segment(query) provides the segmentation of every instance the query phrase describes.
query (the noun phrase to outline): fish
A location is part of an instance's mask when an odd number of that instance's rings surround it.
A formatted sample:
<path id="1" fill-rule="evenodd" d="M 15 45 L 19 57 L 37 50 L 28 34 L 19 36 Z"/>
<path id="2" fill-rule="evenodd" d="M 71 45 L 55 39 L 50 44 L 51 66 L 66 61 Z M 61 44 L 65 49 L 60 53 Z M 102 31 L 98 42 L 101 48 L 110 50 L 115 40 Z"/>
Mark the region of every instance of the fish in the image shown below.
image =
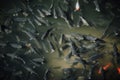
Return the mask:
<path id="1" fill-rule="evenodd" d="M 53 18 L 56 19 L 58 18 L 57 15 L 56 9 L 54 7 L 53 10 Z"/>
<path id="2" fill-rule="evenodd" d="M 60 6 L 57 7 L 59 14 L 59 16 L 64 19 L 65 15 Z"/>
<path id="3" fill-rule="evenodd" d="M 86 70 L 86 65 L 88 65 L 88 62 L 81 57 L 77 58 L 75 58 L 74 62 L 73 60 L 73 65 L 78 64 L 76 63 L 81 63 L 83 66 L 84 70 Z"/>
<path id="4" fill-rule="evenodd" d="M 35 14 L 35 18 L 41 22 L 42 23 L 46 25 L 47 26 L 49 26 L 49 24 L 47 20 L 43 19 L 43 18 L 36 15 Z"/>
<path id="5" fill-rule="evenodd" d="M 24 33 L 29 37 L 31 38 L 28 40 L 34 40 L 34 42 L 39 49 L 41 49 L 41 46 L 37 39 L 29 32 L 25 31 L 27 30 L 22 30 L 23 34 Z"/>
<path id="6" fill-rule="evenodd" d="M 46 80 L 48 80 L 48 75 L 50 71 L 48 70 L 50 69 L 46 69 L 46 71 L 45 71 L 43 79 Z"/>
<path id="7" fill-rule="evenodd" d="M 103 39 L 97 38 L 95 40 L 96 43 L 105 43 L 105 41 Z"/>
<path id="8" fill-rule="evenodd" d="M 105 80 L 105 72 L 107 72 L 103 69 L 102 65 L 99 69 L 98 74 L 102 76 L 101 77 L 102 79 L 100 80 Z"/>
<path id="9" fill-rule="evenodd" d="M 120 56 L 119 51 L 118 53 L 118 49 L 116 43 L 114 43 L 113 45 L 113 49 L 114 53 L 113 51 L 113 56 L 116 57 Z"/>
<path id="10" fill-rule="evenodd" d="M 16 17 L 12 19 L 15 21 L 20 22 L 26 22 L 27 20 L 27 18 Z"/>
<path id="11" fill-rule="evenodd" d="M 55 52 L 55 48 L 51 41 L 47 39 L 51 52 L 51 53 Z"/>
<path id="12" fill-rule="evenodd" d="M 94 0 L 93 2 L 94 2 L 96 8 L 94 9 L 98 12 L 100 12 L 100 8 L 98 2 L 98 0 Z"/>
<path id="13" fill-rule="evenodd" d="M 18 35 L 15 36 L 18 43 L 19 42 L 21 41 Z"/>
<path id="14" fill-rule="evenodd" d="M 80 15 L 81 22 L 82 20 L 83 25 L 88 26 L 89 26 L 88 22 L 81 16 Z"/>
<path id="15" fill-rule="evenodd" d="M 24 65 L 25 64 L 27 63 L 20 57 L 15 54 L 9 53 L 5 54 L 12 59 L 16 59 L 22 61 Z"/>
<path id="16" fill-rule="evenodd" d="M 45 16 L 38 8 L 37 11 L 41 17 L 45 17 Z"/>
<path id="17" fill-rule="evenodd" d="M 31 60 L 35 61 L 33 62 L 37 62 L 43 64 L 44 64 L 45 59 L 43 58 L 36 58 Z"/>
<path id="18" fill-rule="evenodd" d="M 44 14 L 48 16 L 51 15 L 50 10 L 41 9 Z"/>
<path id="19" fill-rule="evenodd" d="M 46 47 L 45 43 L 43 42 L 42 41 L 42 45 L 45 52 L 48 53 L 49 52 L 47 48 Z"/>
<path id="20" fill-rule="evenodd" d="M 76 4 L 75 5 L 75 10 L 73 11 L 79 11 L 80 9 L 80 7 L 79 0 L 77 0 Z"/>
<path id="21" fill-rule="evenodd" d="M 36 29 L 35 26 L 31 20 L 31 19 L 28 18 L 27 20 L 30 25 L 32 25 L 33 28 Z"/>
<path id="22" fill-rule="evenodd" d="M 93 55 L 87 60 L 90 62 L 91 62 L 103 57 L 103 54 L 101 53 L 97 53 Z"/>
<path id="23" fill-rule="evenodd" d="M 40 23 L 41 22 L 36 19 L 34 19 L 35 23 L 39 26 L 43 25 Z"/>
<path id="24" fill-rule="evenodd" d="M 90 2 L 87 0 L 83 0 L 83 2 L 88 4 Z"/>
<path id="25" fill-rule="evenodd" d="M 10 46 L 14 48 L 21 49 L 22 47 L 23 46 L 17 43 L 9 43 Z"/>
<path id="26" fill-rule="evenodd" d="M 2 42 L 1 44 L 0 42 L 0 47 L 4 47 L 8 45 L 7 44 Z"/>
<path id="27" fill-rule="evenodd" d="M 61 46 L 63 38 L 63 34 L 60 35 L 59 43 Z"/>
<path id="28" fill-rule="evenodd" d="M 42 35 L 41 40 L 42 40 L 46 39 L 54 29 L 55 28 L 50 28 Z"/>
<path id="29" fill-rule="evenodd" d="M 21 12 L 22 9 L 20 8 L 12 8 L 14 9 L 10 9 L 9 8 L 8 13 L 12 13 L 10 14 Z"/>
<path id="30" fill-rule="evenodd" d="M 10 27 L 5 25 L 1 25 L 1 32 L 5 32 L 5 33 L 10 30 Z"/>
<path id="31" fill-rule="evenodd" d="M 83 35 L 84 39 L 85 40 L 92 41 L 90 42 L 95 42 L 96 39 L 97 38 L 89 35 Z"/>
<path id="32" fill-rule="evenodd" d="M 91 80 L 93 80 L 95 78 L 93 77 L 95 69 L 99 63 L 97 61 L 96 63 L 91 65 L 88 75 L 88 79 Z"/>
<path id="33" fill-rule="evenodd" d="M 65 60 L 69 60 L 72 56 L 72 52 L 71 51 L 66 55 Z"/>
<path id="34" fill-rule="evenodd" d="M 34 74 L 39 75 L 31 68 L 26 66 L 22 66 L 29 72 L 31 73 L 29 74 Z"/>

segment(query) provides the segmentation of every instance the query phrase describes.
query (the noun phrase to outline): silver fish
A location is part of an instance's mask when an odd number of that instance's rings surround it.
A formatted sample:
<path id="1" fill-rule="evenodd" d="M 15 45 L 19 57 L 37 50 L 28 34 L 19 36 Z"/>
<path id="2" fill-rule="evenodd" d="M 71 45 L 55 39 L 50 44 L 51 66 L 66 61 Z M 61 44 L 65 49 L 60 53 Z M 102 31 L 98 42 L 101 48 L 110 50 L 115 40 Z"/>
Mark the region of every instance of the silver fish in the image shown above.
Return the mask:
<path id="1" fill-rule="evenodd" d="M 37 11 L 41 17 L 45 17 L 45 16 L 38 8 Z"/>
<path id="2" fill-rule="evenodd" d="M 82 19 L 83 25 L 89 26 L 88 22 L 81 16 L 80 17 L 81 21 Z"/>
<path id="3" fill-rule="evenodd" d="M 51 52 L 51 53 L 55 52 L 55 49 L 52 43 L 47 39 Z"/>
<path id="4" fill-rule="evenodd" d="M 27 21 L 28 19 L 29 24 L 31 24 L 34 29 L 36 29 L 35 26 L 31 20 L 31 19 L 28 18 Z"/>
<path id="5" fill-rule="evenodd" d="M 19 49 L 23 48 L 22 47 L 22 45 L 15 43 L 10 43 L 11 47 Z"/>
<path id="6" fill-rule="evenodd" d="M 100 12 L 100 10 L 99 5 L 97 0 L 92 1 L 94 2 L 96 8 L 94 9 L 98 12 Z"/>
<path id="7" fill-rule="evenodd" d="M 48 49 L 47 49 L 45 44 L 44 43 L 43 41 L 42 44 L 42 45 L 45 52 L 48 53 L 49 52 Z"/>
<path id="8" fill-rule="evenodd" d="M 42 12 L 44 12 L 44 14 L 48 16 L 49 15 L 51 15 L 50 11 L 43 9 L 42 8 Z"/>
<path id="9" fill-rule="evenodd" d="M 24 18 L 16 17 L 18 18 L 13 18 L 14 21 L 21 22 L 26 22 L 27 20 L 28 19 Z"/>
<path id="10" fill-rule="evenodd" d="M 44 60 L 45 62 L 44 58 L 34 58 L 36 59 L 31 59 L 35 62 L 41 62 L 39 63 L 44 64 Z"/>
<path id="11" fill-rule="evenodd" d="M 38 41 L 31 33 L 24 30 L 21 31 L 23 32 L 31 38 L 28 40 L 34 40 L 35 43 L 37 47 L 41 49 L 40 43 Z"/>
<path id="12" fill-rule="evenodd" d="M 32 74 L 36 74 L 37 76 L 37 73 L 32 69 L 30 67 L 24 66 L 25 69 Z"/>
<path id="13" fill-rule="evenodd" d="M 26 63 L 22 58 L 17 56 L 17 55 L 9 53 L 6 54 L 6 55 L 13 59 L 17 59 L 23 62 L 24 65 Z"/>
<path id="14" fill-rule="evenodd" d="M 41 22 L 36 19 L 34 19 L 34 20 L 38 26 L 41 26 L 43 24 L 39 23 Z"/>

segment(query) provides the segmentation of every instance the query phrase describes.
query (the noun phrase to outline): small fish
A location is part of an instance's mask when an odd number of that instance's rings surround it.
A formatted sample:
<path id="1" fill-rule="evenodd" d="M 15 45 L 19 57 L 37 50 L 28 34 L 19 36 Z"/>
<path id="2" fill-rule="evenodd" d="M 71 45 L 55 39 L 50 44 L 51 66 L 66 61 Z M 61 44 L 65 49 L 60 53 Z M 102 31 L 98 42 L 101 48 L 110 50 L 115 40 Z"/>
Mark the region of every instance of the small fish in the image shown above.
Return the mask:
<path id="1" fill-rule="evenodd" d="M 41 22 L 42 23 L 46 25 L 47 26 L 49 26 L 49 24 L 47 20 L 43 19 L 43 18 L 36 15 L 35 14 L 35 18 Z"/>
<path id="2" fill-rule="evenodd" d="M 15 9 L 10 9 L 9 8 L 8 13 L 13 13 L 11 14 L 16 13 L 17 13 L 21 11 L 23 9 L 19 8 L 13 8 Z"/>
<path id="3" fill-rule="evenodd" d="M 59 43 L 61 46 L 63 39 L 63 34 L 60 35 Z"/>
<path id="4" fill-rule="evenodd" d="M 80 15 L 81 22 L 82 20 L 83 25 L 88 26 L 89 26 L 88 22 L 81 16 Z"/>
<path id="5" fill-rule="evenodd" d="M 80 7 L 79 0 L 77 0 L 76 4 L 75 5 L 75 10 L 73 11 L 79 11 L 80 9 Z"/>
<path id="6" fill-rule="evenodd" d="M 98 38 L 88 35 L 83 35 L 84 39 L 92 42 L 96 42 L 94 41 Z"/>
<path id="7" fill-rule="evenodd" d="M 3 25 L 1 25 L 1 30 L 2 32 L 6 32 L 10 30 L 9 26 Z"/>
<path id="8" fill-rule="evenodd" d="M 21 49 L 22 47 L 23 46 L 17 43 L 10 43 L 10 46 L 14 48 Z"/>
<path id="9" fill-rule="evenodd" d="M 44 64 L 44 60 L 45 62 L 44 58 L 36 58 L 31 60 L 35 61 L 33 62 L 37 62 L 43 64 Z"/>
<path id="10" fill-rule="evenodd" d="M 41 49 L 41 46 L 37 39 L 29 32 L 28 32 L 24 30 L 21 31 L 26 34 L 26 35 L 30 37 L 29 41 L 30 40 L 34 40 L 34 44 L 35 43 L 37 47 Z"/>
<path id="11" fill-rule="evenodd" d="M 4 47 L 8 44 L 2 42 L 1 44 L 0 42 L 0 47 Z"/>
<path id="12" fill-rule="evenodd" d="M 23 62 L 23 64 L 27 63 L 20 57 L 14 54 L 8 53 L 6 55 L 11 58 L 13 59 L 17 59 Z"/>
<path id="13" fill-rule="evenodd" d="M 94 2 L 96 8 L 94 9 L 98 12 L 100 12 L 100 10 L 99 5 L 97 0 L 92 1 Z"/>
<path id="14" fill-rule="evenodd" d="M 51 52 L 51 53 L 55 52 L 55 48 L 51 41 L 47 39 Z"/>
<path id="15" fill-rule="evenodd" d="M 119 51 L 118 53 L 118 49 L 116 43 L 115 44 L 114 42 L 113 47 L 114 53 L 113 51 L 113 56 L 116 57 L 120 56 Z"/>
<path id="16" fill-rule="evenodd" d="M 39 26 L 43 25 L 40 23 L 41 22 L 36 19 L 34 19 L 35 23 Z"/>
<path id="17" fill-rule="evenodd" d="M 45 73 L 44 74 L 44 80 L 48 80 L 48 75 L 50 71 L 48 70 L 50 69 L 46 69 Z"/>
<path id="18" fill-rule="evenodd" d="M 88 61 L 93 62 L 91 61 L 95 61 L 95 60 L 100 58 L 103 57 L 103 54 L 97 53 L 95 54 L 88 59 Z"/>
<path id="19" fill-rule="evenodd" d="M 41 40 L 43 40 L 48 37 L 50 33 L 55 29 L 53 28 L 48 29 L 43 35 L 42 34 Z"/>
<path id="20" fill-rule="evenodd" d="M 19 36 L 16 35 L 16 39 L 18 43 L 19 42 L 21 41 L 19 37 Z"/>
<path id="21" fill-rule="evenodd" d="M 34 29 L 36 29 L 35 26 L 31 20 L 31 19 L 28 18 L 27 20 L 29 24 L 31 24 Z"/>
<path id="22" fill-rule="evenodd" d="M 24 66 L 25 69 L 29 72 L 31 73 L 29 74 L 36 74 L 37 76 L 37 73 L 32 69 L 30 67 Z"/>
<path id="23" fill-rule="evenodd" d="M 46 15 L 48 16 L 51 15 L 50 11 L 43 9 L 42 8 L 42 12 Z"/>
<path id="24" fill-rule="evenodd" d="M 47 48 L 46 47 L 45 43 L 43 42 L 42 41 L 42 45 L 45 52 L 48 53 L 49 52 Z"/>
<path id="25" fill-rule="evenodd" d="M 45 16 L 38 8 L 37 11 L 41 17 L 45 17 Z"/>
<path id="26" fill-rule="evenodd" d="M 53 18 L 57 19 L 58 18 L 57 15 L 55 7 L 53 10 Z"/>
<path id="27" fill-rule="evenodd" d="M 56 7 L 58 8 L 59 16 L 62 18 L 64 18 L 65 14 L 64 13 L 61 9 L 61 7 Z"/>
<path id="28" fill-rule="evenodd" d="M 95 69 L 98 64 L 98 62 L 96 62 L 96 63 L 92 65 L 90 69 L 88 74 L 88 78 L 89 80 L 93 80 L 95 78 L 93 77 Z"/>
<path id="29" fill-rule="evenodd" d="M 21 22 L 26 22 L 28 20 L 25 18 L 15 17 L 17 18 L 13 18 L 14 21 Z"/>

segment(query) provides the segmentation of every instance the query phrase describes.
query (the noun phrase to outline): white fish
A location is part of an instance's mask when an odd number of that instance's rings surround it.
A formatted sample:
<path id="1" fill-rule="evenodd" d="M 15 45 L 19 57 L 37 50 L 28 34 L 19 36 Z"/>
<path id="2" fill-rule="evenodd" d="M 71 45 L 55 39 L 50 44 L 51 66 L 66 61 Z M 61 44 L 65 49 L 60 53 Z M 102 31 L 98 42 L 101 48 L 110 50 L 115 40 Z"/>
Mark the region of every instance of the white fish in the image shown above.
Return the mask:
<path id="1" fill-rule="evenodd" d="M 14 21 L 23 22 L 24 22 L 28 20 L 26 18 L 22 18 L 18 17 L 13 19 Z"/>
<path id="2" fill-rule="evenodd" d="M 95 8 L 96 6 L 95 10 L 99 12 L 100 12 L 100 7 L 99 9 L 98 1 L 96 0 L 94 0 Z"/>
<path id="3" fill-rule="evenodd" d="M 17 56 L 17 55 L 9 53 L 5 54 L 13 59 L 17 59 L 22 61 L 24 65 L 26 63 L 22 58 Z"/>
<path id="4" fill-rule="evenodd" d="M 19 44 L 15 43 L 10 43 L 11 47 L 19 49 L 23 47 Z"/>
<path id="5" fill-rule="evenodd" d="M 28 67 L 24 66 L 24 68 L 32 74 L 37 74 L 34 70 Z"/>
<path id="6" fill-rule="evenodd" d="M 16 37 L 17 42 L 20 42 L 20 40 L 19 36 L 16 35 L 15 37 Z"/>
<path id="7" fill-rule="evenodd" d="M 35 62 L 41 62 L 39 63 L 44 64 L 44 58 L 36 58 L 32 60 Z"/>
<path id="8" fill-rule="evenodd" d="M 53 10 L 53 18 L 57 19 L 58 18 L 57 15 L 55 8 Z"/>
<path id="9" fill-rule="evenodd" d="M 42 12 L 46 13 L 44 14 L 47 15 L 51 15 L 50 11 L 48 11 L 44 9 L 42 9 Z"/>
<path id="10" fill-rule="evenodd" d="M 59 43 L 61 46 L 63 38 L 63 34 L 60 35 Z"/>
<path id="11" fill-rule="evenodd" d="M 80 17 L 81 21 L 82 19 L 83 25 L 89 26 L 88 22 L 81 16 Z"/>
<path id="12" fill-rule="evenodd" d="M 75 11 L 79 11 L 80 9 L 80 7 L 79 0 L 77 0 L 76 4 L 75 5 Z"/>
<path id="13" fill-rule="evenodd" d="M 30 19 L 27 19 L 30 24 L 31 24 L 34 29 L 36 29 L 34 24 L 33 23 Z"/>
<path id="14" fill-rule="evenodd" d="M 37 24 L 39 26 L 43 25 L 40 23 L 41 22 L 35 19 L 34 20 Z"/>
<path id="15" fill-rule="evenodd" d="M 34 40 L 35 43 L 37 47 L 41 49 L 40 43 L 38 41 L 32 34 L 24 30 L 21 31 L 25 33 L 31 38 L 28 40 Z"/>
<path id="16" fill-rule="evenodd" d="M 47 54 L 49 52 L 46 47 L 44 43 L 42 42 L 43 49 L 44 49 Z"/>
<path id="17" fill-rule="evenodd" d="M 45 16 L 38 8 L 37 11 L 41 17 L 45 17 Z"/>
<path id="18" fill-rule="evenodd" d="M 47 39 L 49 45 L 51 50 L 51 54 L 52 53 L 56 51 L 54 50 L 52 45 L 50 41 Z"/>

